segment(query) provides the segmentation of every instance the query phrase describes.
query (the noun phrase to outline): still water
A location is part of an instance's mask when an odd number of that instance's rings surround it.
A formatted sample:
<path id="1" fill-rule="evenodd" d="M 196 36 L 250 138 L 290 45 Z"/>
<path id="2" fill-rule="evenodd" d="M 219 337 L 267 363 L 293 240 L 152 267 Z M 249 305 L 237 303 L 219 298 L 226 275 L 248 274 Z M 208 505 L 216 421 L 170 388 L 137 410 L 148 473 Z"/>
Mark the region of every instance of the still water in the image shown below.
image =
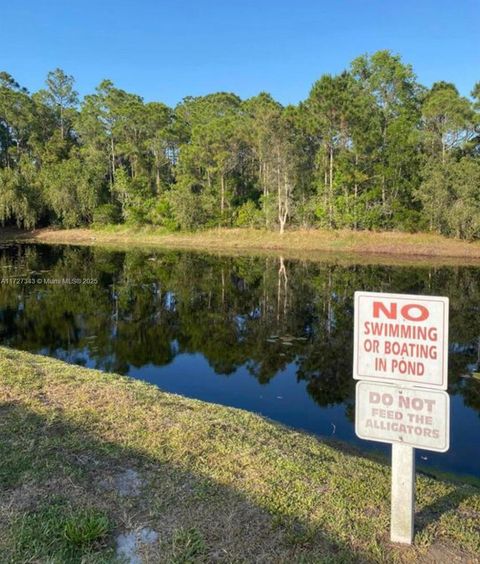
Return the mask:
<path id="1" fill-rule="evenodd" d="M 480 267 L 417 267 L 324 263 L 288 260 L 277 257 L 223 257 L 187 252 L 141 251 L 117 252 L 79 247 L 16 245 L 0 248 L 0 340 L 3 345 L 56 357 L 71 363 L 124 374 L 156 384 L 164 390 L 257 412 L 293 427 L 369 449 L 382 450 L 381 444 L 358 440 L 354 433 L 354 384 L 352 372 L 353 293 L 357 289 L 450 296 L 450 338 L 451 450 L 444 454 L 417 451 L 419 465 L 480 476 L 480 360 Z"/>

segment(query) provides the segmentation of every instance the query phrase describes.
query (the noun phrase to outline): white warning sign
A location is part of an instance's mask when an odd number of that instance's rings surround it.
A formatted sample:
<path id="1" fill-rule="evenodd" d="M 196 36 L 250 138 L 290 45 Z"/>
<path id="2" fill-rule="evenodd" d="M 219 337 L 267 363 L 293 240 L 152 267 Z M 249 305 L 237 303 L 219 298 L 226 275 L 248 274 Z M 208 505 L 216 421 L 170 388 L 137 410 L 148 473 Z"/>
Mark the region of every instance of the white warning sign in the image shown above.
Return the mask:
<path id="1" fill-rule="evenodd" d="M 353 374 L 355 379 L 368 380 L 378 380 L 428 388 L 447 389 L 448 371 L 448 321 L 449 303 L 446 297 L 423 296 L 364 292 L 355 292 L 354 348 L 354 361 Z"/>
<path id="2" fill-rule="evenodd" d="M 356 408 L 355 427 L 356 433 L 360 438 L 374 441 L 392 443 L 399 443 L 422 449 L 443 452 L 447 451 L 449 447 L 449 396 L 445 391 L 403 387 L 398 385 L 364 381 L 359 381 L 356 387 Z"/>

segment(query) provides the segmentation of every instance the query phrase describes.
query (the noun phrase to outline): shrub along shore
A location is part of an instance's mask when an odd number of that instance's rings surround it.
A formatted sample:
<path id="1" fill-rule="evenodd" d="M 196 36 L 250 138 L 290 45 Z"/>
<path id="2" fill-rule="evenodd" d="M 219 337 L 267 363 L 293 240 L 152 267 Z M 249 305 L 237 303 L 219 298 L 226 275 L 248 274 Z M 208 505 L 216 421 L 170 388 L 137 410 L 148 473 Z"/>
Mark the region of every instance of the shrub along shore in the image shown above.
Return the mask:
<path id="1" fill-rule="evenodd" d="M 480 489 L 472 485 L 439 480 L 418 474 L 415 547 L 393 546 L 389 541 L 390 465 L 365 457 L 349 447 L 292 430 L 254 414 L 165 393 L 154 386 L 133 379 L 69 365 L 59 361 L 1 347 L 0 352 L 0 437 L 0 561 L 5 562 L 46 561 L 65 562 L 74 561 L 103 562 L 112 560 L 123 535 L 136 532 L 149 542 L 135 546 L 138 554 L 153 562 L 200 562 L 223 561 L 308 562 L 437 561 L 446 559 L 477 562 L 480 551 Z"/>
<path id="2" fill-rule="evenodd" d="M 140 228 L 120 226 L 111 226 L 102 228 L 60 230 L 42 229 L 27 231 L 6 228 L 0 231 L 0 242 L 24 242 L 107 246 L 115 248 L 154 248 L 185 249 L 226 253 L 251 253 L 255 254 L 276 253 L 289 258 L 314 259 L 336 258 L 343 259 L 352 259 L 371 262 L 398 262 L 421 263 L 427 261 L 480 264 L 480 242 L 468 242 L 427 233 L 377 232 L 341 230 L 337 231 L 319 230 L 290 230 L 282 235 L 264 230 L 250 229 L 214 229 L 192 232 L 169 232 L 159 228 L 145 227 Z"/>

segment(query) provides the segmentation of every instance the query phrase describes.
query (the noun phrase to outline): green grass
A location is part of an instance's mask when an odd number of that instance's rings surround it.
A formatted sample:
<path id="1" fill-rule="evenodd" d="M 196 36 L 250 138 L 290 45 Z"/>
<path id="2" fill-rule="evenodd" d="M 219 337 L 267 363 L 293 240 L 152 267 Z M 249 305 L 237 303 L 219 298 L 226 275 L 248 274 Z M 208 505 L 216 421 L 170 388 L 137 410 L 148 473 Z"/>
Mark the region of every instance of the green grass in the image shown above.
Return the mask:
<path id="1" fill-rule="evenodd" d="M 475 485 L 418 475 L 415 546 L 403 547 L 389 543 L 389 510 L 390 466 L 363 455 L 343 444 L 330 444 L 274 423 L 254 414 L 167 394 L 150 385 L 131 379 L 68 365 L 54 360 L 0 347 L 0 562 L 112 562 L 117 535 L 147 527 L 158 532 L 157 542 L 140 548 L 146 562 L 397 562 L 434 561 L 442 553 L 466 562 L 477 562 L 480 551 L 480 491 Z M 126 472 L 136 472 L 141 486 L 126 495 L 118 486 Z"/>
<path id="2" fill-rule="evenodd" d="M 113 557 L 113 551 L 104 542 L 109 532 L 109 521 L 105 515 L 95 510 L 89 509 L 76 510 L 71 507 L 66 499 L 54 497 L 48 503 L 25 513 L 13 521 L 10 534 L 12 542 L 12 549 L 10 553 L 10 560 L 21 562 L 31 561 L 67 563 L 72 562 L 78 562 L 86 558 L 91 562 L 102 562 Z"/>
<path id="3" fill-rule="evenodd" d="M 188 564 L 192 562 L 204 559 L 207 555 L 206 546 L 201 534 L 194 528 L 189 530 L 180 530 L 175 533 L 172 540 L 172 552 L 171 556 L 172 564 Z"/>

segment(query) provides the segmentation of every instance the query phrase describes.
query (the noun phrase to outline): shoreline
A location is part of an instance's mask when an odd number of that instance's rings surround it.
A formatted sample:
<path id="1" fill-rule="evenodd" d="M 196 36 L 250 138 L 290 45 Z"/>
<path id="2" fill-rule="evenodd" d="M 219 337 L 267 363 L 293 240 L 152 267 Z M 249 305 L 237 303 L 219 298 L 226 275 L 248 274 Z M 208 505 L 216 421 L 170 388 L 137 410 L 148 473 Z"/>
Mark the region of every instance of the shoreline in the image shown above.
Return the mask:
<path id="1" fill-rule="evenodd" d="M 400 232 L 369 232 L 302 230 L 291 231 L 281 235 L 275 232 L 247 229 L 215 229 L 190 233 L 169 233 L 156 228 L 141 228 L 110 227 L 99 229 L 84 229 L 56 230 L 48 228 L 31 231 L 4 229 L 0 234 L 0 243 L 30 243 L 101 246 L 122 250 L 132 248 L 178 250 L 187 250 L 223 254 L 241 254 L 276 255 L 291 258 L 322 261 L 334 259 L 349 262 L 413 264 L 480 264 L 480 242 L 467 242 L 424 233 L 411 234 Z"/>
<path id="2" fill-rule="evenodd" d="M 417 506 L 415 546 L 393 545 L 389 540 L 389 511 L 390 467 L 341 443 L 330 443 L 249 412 L 167 393 L 150 384 L 127 377 L 71 365 L 58 360 L 0 347 L 0 431 L 4 440 L 0 468 L 4 493 L 0 497 L 0 554 L 4 560 L 67 560 L 67 556 L 90 557 L 89 561 L 113 561 L 119 538 L 144 530 L 152 540 L 137 548 L 147 561 L 212 561 L 220 554 L 228 561 L 253 561 L 261 556 L 264 561 L 385 561 L 432 562 L 440 555 L 451 555 L 452 560 L 474 561 L 480 550 L 480 489 L 470 484 L 441 480 L 417 472 Z M 89 522 L 90 540 L 80 545 L 68 542 L 73 530 L 85 536 L 85 514 Z M 48 522 L 48 535 L 41 537 Z"/>

